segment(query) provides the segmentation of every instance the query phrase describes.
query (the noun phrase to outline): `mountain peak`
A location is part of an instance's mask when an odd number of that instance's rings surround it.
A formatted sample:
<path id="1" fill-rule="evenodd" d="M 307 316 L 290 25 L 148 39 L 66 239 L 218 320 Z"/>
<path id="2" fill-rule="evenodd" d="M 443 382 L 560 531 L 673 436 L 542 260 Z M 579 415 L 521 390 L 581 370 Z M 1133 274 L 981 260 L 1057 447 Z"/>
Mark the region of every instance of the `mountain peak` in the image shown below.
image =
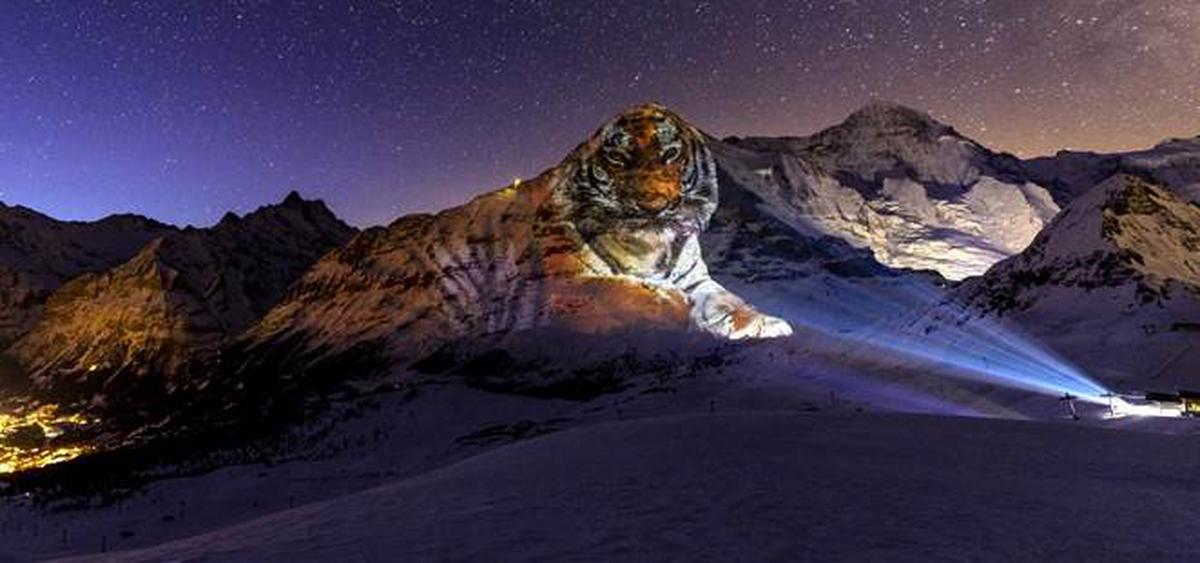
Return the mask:
<path id="1" fill-rule="evenodd" d="M 28 207 L 18 204 L 10 205 L 0 202 L 0 212 L 3 212 L 3 218 L 15 218 L 41 221 L 52 222 L 61 222 L 49 216 Z"/>
<path id="2" fill-rule="evenodd" d="M 113 215 L 97 221 L 60 221 L 23 206 L 0 205 L 0 270 L 7 272 L 0 282 L 0 346 L 6 346 L 32 328 L 40 319 L 46 299 L 64 283 L 80 275 L 107 270 L 131 258 L 150 240 L 175 230 L 169 226 L 135 215 Z"/>
<path id="3" fill-rule="evenodd" d="M 1087 212 L 1091 213 L 1112 212 L 1122 216 L 1132 212 L 1145 214 L 1152 207 L 1156 210 L 1160 207 L 1152 203 L 1157 201 L 1174 198 L 1166 190 L 1139 175 L 1123 172 L 1116 172 L 1074 200 L 1063 210 L 1075 213 Z"/>
<path id="4" fill-rule="evenodd" d="M 832 130 L 870 130 L 880 134 L 907 134 L 922 137 L 939 135 L 952 130 L 949 126 L 945 125 L 934 119 L 926 112 L 896 103 L 887 101 L 875 101 L 864 106 L 851 114 L 839 125 Z"/>
<path id="5" fill-rule="evenodd" d="M 278 221 L 308 223 L 333 232 L 343 231 L 348 232 L 354 230 L 339 219 L 320 199 L 306 200 L 295 191 L 291 191 L 282 202 L 263 206 L 241 217 L 230 220 L 229 214 L 216 226 L 220 227 L 257 230 L 274 224 L 276 229 Z"/>
<path id="6" fill-rule="evenodd" d="M 848 116 L 848 120 L 863 119 L 883 117 L 899 117 L 913 119 L 929 119 L 927 113 L 913 108 L 900 103 L 886 100 L 875 100 L 864 105 Z"/>
<path id="7" fill-rule="evenodd" d="M 296 207 L 303 206 L 306 202 L 296 190 L 291 190 L 282 202 L 282 206 Z"/>
<path id="8" fill-rule="evenodd" d="M 175 229 L 172 226 L 142 215 L 130 213 L 119 213 L 109 215 L 102 218 L 95 222 L 98 225 L 112 225 L 125 228 L 142 228 L 155 229 L 167 231 Z"/>

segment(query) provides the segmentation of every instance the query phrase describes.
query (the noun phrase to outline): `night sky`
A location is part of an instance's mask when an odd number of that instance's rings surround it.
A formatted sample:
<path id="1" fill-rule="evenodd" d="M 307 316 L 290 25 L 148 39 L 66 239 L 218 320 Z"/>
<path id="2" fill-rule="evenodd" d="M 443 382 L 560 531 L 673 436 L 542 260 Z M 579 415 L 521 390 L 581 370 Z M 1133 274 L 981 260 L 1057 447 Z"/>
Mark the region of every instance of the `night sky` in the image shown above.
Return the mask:
<path id="1" fill-rule="evenodd" d="M 0 2 L 0 199 L 68 219 L 90 219 L 128 210 L 178 224 L 211 225 L 227 210 L 243 212 L 280 199 L 290 188 L 323 200 L 354 225 L 383 224 L 407 212 L 435 210 L 552 166 L 608 116 L 628 105 L 652 99 L 666 103 L 712 134 L 799 135 L 834 124 L 855 108 L 878 97 L 924 109 L 986 145 L 1028 156 L 1065 148 L 1111 150 L 1147 147 L 1167 137 L 1200 135 L 1200 3 L 1193 0 L 1071 0 L 760 2 L 563 1 L 559 2 L 413 1 L 371 4 L 222 2 Z"/>

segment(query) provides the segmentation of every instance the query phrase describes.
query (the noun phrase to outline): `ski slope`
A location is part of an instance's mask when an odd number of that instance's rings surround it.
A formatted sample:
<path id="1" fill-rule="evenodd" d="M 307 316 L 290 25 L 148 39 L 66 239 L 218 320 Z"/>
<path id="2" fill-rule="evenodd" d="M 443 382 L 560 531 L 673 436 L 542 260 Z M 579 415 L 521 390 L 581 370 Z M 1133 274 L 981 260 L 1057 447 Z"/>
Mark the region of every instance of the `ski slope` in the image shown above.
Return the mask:
<path id="1" fill-rule="evenodd" d="M 339 498 L 285 510 L 227 528 L 141 550 L 80 559 L 74 561 L 194 561 L 561 560 L 584 561 L 639 560 L 854 560 L 929 561 L 933 560 L 1180 561 L 1200 558 L 1200 548 L 1190 541 L 1200 521 L 1200 459 L 1194 427 L 1180 421 L 1175 434 L 1140 432 L 1067 423 L 923 416 L 742 411 L 689 414 L 599 423 L 515 443 L 440 469 Z"/>

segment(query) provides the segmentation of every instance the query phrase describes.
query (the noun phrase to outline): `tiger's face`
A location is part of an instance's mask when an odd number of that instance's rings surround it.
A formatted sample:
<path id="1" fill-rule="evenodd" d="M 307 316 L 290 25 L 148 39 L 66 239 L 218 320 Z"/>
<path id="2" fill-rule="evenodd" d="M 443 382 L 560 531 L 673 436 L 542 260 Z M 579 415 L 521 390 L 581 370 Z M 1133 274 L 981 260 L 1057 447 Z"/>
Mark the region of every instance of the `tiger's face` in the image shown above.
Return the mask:
<path id="1" fill-rule="evenodd" d="M 584 152 L 576 180 L 576 203 L 583 212 L 583 227 L 594 233 L 616 227 L 645 228 L 674 227 L 686 233 L 702 231 L 716 206 L 715 164 L 699 132 L 661 106 L 650 104 L 626 111 L 603 127 Z"/>
<path id="2" fill-rule="evenodd" d="M 646 215 L 652 216 L 680 203 L 683 192 L 683 177 L 690 160 L 684 151 L 684 143 L 677 125 L 669 118 L 656 112 L 639 111 L 621 116 L 605 129 L 603 143 L 592 163 L 597 178 L 610 180 L 612 190 L 617 199 L 628 203 L 627 207 L 634 208 Z"/>

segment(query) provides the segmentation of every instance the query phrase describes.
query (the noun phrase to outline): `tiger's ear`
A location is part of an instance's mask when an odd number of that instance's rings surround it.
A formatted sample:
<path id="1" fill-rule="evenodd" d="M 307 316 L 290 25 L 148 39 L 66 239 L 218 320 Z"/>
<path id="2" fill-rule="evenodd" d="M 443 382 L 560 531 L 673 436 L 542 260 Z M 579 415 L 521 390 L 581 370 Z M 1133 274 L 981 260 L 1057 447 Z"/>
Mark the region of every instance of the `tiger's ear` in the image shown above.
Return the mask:
<path id="1" fill-rule="evenodd" d="M 582 162 L 596 155 L 617 126 L 617 118 L 612 118 L 596 131 L 585 141 L 578 146 L 571 156 L 571 159 Z"/>

